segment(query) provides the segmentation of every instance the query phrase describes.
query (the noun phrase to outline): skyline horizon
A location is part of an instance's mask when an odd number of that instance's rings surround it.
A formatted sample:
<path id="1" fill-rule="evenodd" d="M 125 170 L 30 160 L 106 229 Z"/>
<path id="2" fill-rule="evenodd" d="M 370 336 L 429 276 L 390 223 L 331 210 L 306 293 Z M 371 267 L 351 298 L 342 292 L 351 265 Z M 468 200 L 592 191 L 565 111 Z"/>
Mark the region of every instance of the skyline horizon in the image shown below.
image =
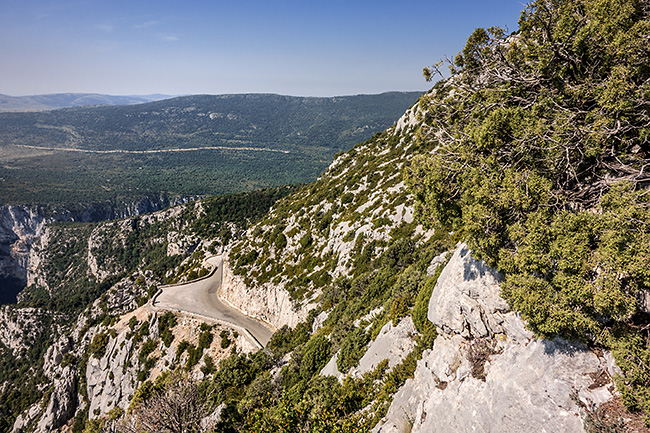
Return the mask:
<path id="1" fill-rule="evenodd" d="M 198 93 L 176 94 L 170 94 L 157 92 L 151 93 L 135 94 L 129 93 L 129 94 L 90 92 L 60 92 L 32 94 L 14 95 L 0 91 L 0 95 L 16 98 L 42 96 L 69 95 L 98 95 L 124 97 L 142 97 L 163 96 L 167 98 L 173 98 L 191 96 L 210 96 L 233 95 L 271 95 L 308 98 L 326 98 L 371 95 L 377 95 L 387 93 L 404 93 L 427 92 L 436 82 L 432 82 L 427 90 L 389 90 L 372 93 L 365 92 L 345 94 L 337 94 L 321 96 L 317 95 L 301 95 L 271 92 L 248 92 L 226 93 Z"/>
<path id="2" fill-rule="evenodd" d="M 388 91 L 425 91 L 432 86 L 422 76 L 422 68 L 444 58 L 454 58 L 476 27 L 498 26 L 515 31 L 523 5 L 519 0 L 495 0 L 489 3 L 472 0 L 459 0 L 452 2 L 405 0 L 398 4 L 389 0 L 333 0 L 304 3 L 297 0 L 252 1 L 244 3 L 201 0 L 180 4 L 171 0 L 114 1 L 94 0 L 37 0 L 26 2 L 0 1 L 0 50 L 3 54 L 0 76 L 3 94 L 25 96 L 64 93 L 95 93 L 109 95 L 136 95 L 159 94 L 172 95 L 264 93 L 318 97 L 382 93 Z"/>

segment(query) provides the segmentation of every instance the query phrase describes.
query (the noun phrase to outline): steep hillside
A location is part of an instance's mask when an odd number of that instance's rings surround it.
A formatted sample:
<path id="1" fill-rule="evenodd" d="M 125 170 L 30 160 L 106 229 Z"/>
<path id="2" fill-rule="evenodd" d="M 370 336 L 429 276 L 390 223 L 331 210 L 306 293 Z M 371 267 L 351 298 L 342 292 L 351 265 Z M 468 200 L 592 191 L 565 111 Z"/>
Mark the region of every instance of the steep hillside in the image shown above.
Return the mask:
<path id="1" fill-rule="evenodd" d="M 163 279 L 199 276 L 203 256 L 193 252 L 161 273 L 149 268 L 150 258 L 138 256 L 138 268 L 109 289 L 70 324 L 41 304 L 5 309 L 0 334 L 11 358 L 29 378 L 19 418 L 2 415 L 15 431 L 50 431 L 66 424 L 75 431 L 358 432 L 473 432 L 646 432 L 650 423 L 648 352 L 650 218 L 645 170 L 647 166 L 650 10 L 645 3 L 621 0 L 538 0 L 523 10 L 519 32 L 509 35 L 497 28 L 476 31 L 451 66 L 453 76 L 438 83 L 392 126 L 337 157 L 319 179 L 278 200 L 257 223 L 218 243 L 223 249 L 223 278 L 215 295 L 276 331 L 264 350 L 258 350 L 229 323 L 201 322 L 179 310 L 164 313 L 145 300 Z M 111 252 L 102 263 L 91 259 L 99 243 L 89 241 L 85 261 L 60 269 L 59 282 L 77 269 L 89 269 L 98 277 L 123 268 L 118 258 L 137 254 L 123 242 L 139 228 L 151 227 L 144 238 L 155 249 L 171 233 L 183 252 L 186 240 L 208 256 L 220 232 L 191 223 L 200 213 L 174 217 L 172 226 L 157 226 L 169 213 L 103 225 L 91 230 Z M 41 337 L 49 321 L 58 326 L 49 348 Z M 38 351 L 29 367 L 17 361 L 31 350 Z M 3 402 L 12 393 L 11 383 L 3 385 Z M 172 428 L 165 421 L 171 412 L 178 422 Z"/>
<path id="2" fill-rule="evenodd" d="M 352 279 L 372 270 L 372 261 L 385 253 L 398 262 L 414 250 L 416 244 L 425 242 L 434 232 L 425 233 L 413 220 L 412 200 L 401 178 L 401 168 L 413 156 L 418 145 L 411 139 L 414 129 L 416 108 L 413 108 L 394 126 L 338 157 L 319 180 L 277 204 L 269 214 L 238 243 L 234 244 L 228 255 L 226 274 L 232 273 L 232 284 L 224 284 L 223 296 L 250 314 L 257 315 L 279 326 L 286 324 L 295 325 L 299 318 L 304 318 L 308 308 L 316 305 L 309 302 L 322 295 L 323 288 Z M 274 316 L 287 312 L 273 310 L 269 303 L 258 312 L 252 310 L 255 304 L 236 292 L 251 286 L 256 287 L 258 292 L 287 293 L 292 302 L 302 306 L 293 318 L 285 322 Z"/>
<path id="3" fill-rule="evenodd" d="M 10 431 L 19 414 L 28 409 L 19 422 L 20 428 L 33 430 L 39 422 L 39 431 L 48 431 L 65 423 L 76 412 L 84 410 L 86 375 L 87 359 L 101 359 L 110 335 L 120 336 L 119 351 L 129 341 L 127 350 L 117 362 L 127 360 L 146 343 L 150 324 L 152 338 L 161 338 L 167 342 L 165 349 L 170 357 L 161 360 L 157 372 L 173 364 L 180 342 L 187 340 L 177 357 L 181 356 L 198 337 L 199 322 L 179 318 L 180 329 L 170 325 L 175 319 L 169 318 L 163 323 L 179 334 L 179 339 L 170 347 L 172 336 L 158 326 L 157 315 L 143 307 L 161 284 L 196 278 L 207 274 L 210 269 L 204 258 L 219 252 L 232 237 L 238 237 L 247 226 L 262 216 L 277 199 L 294 191 L 294 186 L 212 198 L 129 219 L 92 223 L 62 223 L 44 226 L 27 261 L 30 285 L 20 293 L 18 305 L 0 306 L 0 327 L 0 430 Z M 148 359 L 149 352 L 133 360 L 128 373 L 134 382 L 119 404 L 127 406 L 134 387 L 147 378 L 154 365 Z M 201 349 L 194 349 L 190 366 L 199 369 L 203 364 L 197 365 L 213 339 L 206 336 Z M 110 380 L 118 389 L 126 367 L 117 377 L 113 371 Z M 126 332 L 123 323 L 116 329 L 120 316 L 128 312 Z M 118 364 L 103 363 L 105 376 Z M 118 397 L 104 399 L 101 407 L 118 402 Z M 243 336 L 237 347 L 253 349 Z M 224 336 L 234 341 L 230 330 L 226 329 Z M 98 379 L 89 373 L 89 380 L 96 385 Z M 106 395 L 102 388 L 98 387 L 95 395 Z M 139 307 L 134 324 L 130 318 Z M 214 339 L 215 351 L 221 343 Z"/>

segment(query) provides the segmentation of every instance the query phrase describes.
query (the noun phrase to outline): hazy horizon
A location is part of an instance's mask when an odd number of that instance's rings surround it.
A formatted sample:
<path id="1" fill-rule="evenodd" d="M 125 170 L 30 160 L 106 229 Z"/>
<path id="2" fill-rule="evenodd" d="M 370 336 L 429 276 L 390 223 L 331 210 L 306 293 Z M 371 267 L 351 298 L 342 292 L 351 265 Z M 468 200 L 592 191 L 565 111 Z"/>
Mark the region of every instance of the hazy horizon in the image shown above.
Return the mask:
<path id="1" fill-rule="evenodd" d="M 198 96 L 205 95 L 212 96 L 253 94 L 262 95 L 266 94 L 273 95 L 295 97 L 304 97 L 308 98 L 313 97 L 317 98 L 320 97 L 342 97 L 368 95 L 373 95 L 396 92 L 402 93 L 423 92 L 419 90 L 388 90 L 379 92 L 371 93 L 338 94 L 325 96 L 303 95 L 284 94 L 271 92 L 249 92 L 227 93 L 203 93 L 181 94 L 175 94 L 177 95 L 158 93 L 136 94 L 113 94 L 93 92 L 62 92 L 50 93 L 30 94 L 14 95 L 0 91 L 0 95 L 17 98 L 43 96 L 70 95 L 97 95 L 123 97 L 163 97 L 164 99 L 171 98 L 178 98 L 188 96 Z"/>
<path id="2" fill-rule="evenodd" d="M 65 93 L 94 93 L 112 95 L 167 95 L 269 93 L 296 96 L 336 96 L 382 93 L 388 91 L 423 91 L 431 86 L 421 77 L 422 68 L 446 56 L 453 57 L 462 47 L 474 28 L 498 25 L 514 30 L 523 5 L 518 0 L 437 2 L 408 0 L 399 3 L 384 1 L 357 1 L 299 2 L 295 0 L 245 3 L 201 0 L 188 3 L 144 0 L 139 2 L 86 0 L 67 0 L 20 2 L 0 0 L 0 50 L 3 54 L 3 64 L 0 68 L 1 94 L 23 96 Z"/>

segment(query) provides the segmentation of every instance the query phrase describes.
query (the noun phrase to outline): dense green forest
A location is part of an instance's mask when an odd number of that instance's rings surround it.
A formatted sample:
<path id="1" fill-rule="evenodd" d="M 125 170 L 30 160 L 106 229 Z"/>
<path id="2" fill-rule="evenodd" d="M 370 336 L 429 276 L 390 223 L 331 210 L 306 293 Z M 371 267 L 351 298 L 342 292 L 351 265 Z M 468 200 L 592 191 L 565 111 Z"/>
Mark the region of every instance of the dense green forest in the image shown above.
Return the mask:
<path id="1" fill-rule="evenodd" d="M 346 150 L 392 124 L 418 98 L 419 92 L 375 94 L 329 98 L 310 98 L 260 94 L 211 96 L 203 95 L 176 98 L 139 105 L 73 108 L 42 112 L 0 113 L 0 203 L 67 203 L 108 200 L 119 201 L 164 193 L 170 196 L 214 195 L 314 180 L 338 152 Z"/>

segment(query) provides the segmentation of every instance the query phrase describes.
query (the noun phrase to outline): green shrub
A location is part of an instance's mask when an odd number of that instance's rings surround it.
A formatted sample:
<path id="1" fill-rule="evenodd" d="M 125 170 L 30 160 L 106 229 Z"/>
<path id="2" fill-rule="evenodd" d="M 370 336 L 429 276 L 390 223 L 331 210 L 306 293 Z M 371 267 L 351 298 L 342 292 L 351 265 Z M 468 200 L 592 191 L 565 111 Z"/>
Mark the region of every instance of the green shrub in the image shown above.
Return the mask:
<path id="1" fill-rule="evenodd" d="M 427 281 L 422 287 L 416 298 L 411 314 L 412 319 L 415 326 L 416 330 L 422 334 L 426 332 L 429 328 L 434 326 L 428 319 L 429 302 L 431 298 L 433 290 L 441 273 L 445 266 L 445 264 L 439 264 L 433 276 L 427 280 Z"/>
<path id="2" fill-rule="evenodd" d="M 389 317 L 392 322 L 393 326 L 396 326 L 399 322 L 401 318 L 405 317 L 408 313 L 413 302 L 411 294 L 408 293 L 399 295 L 395 298 L 391 304 L 389 312 Z"/>
<path id="3" fill-rule="evenodd" d="M 106 351 L 106 347 L 109 341 L 109 335 L 105 333 L 99 333 L 94 336 L 92 341 L 88 349 L 89 355 L 97 359 L 101 358 L 105 355 Z"/>
<path id="4" fill-rule="evenodd" d="M 167 312 L 159 317 L 158 329 L 161 338 L 166 347 L 170 347 L 174 337 L 173 333 L 171 331 L 177 324 L 175 315 L 171 312 Z"/>
<path id="5" fill-rule="evenodd" d="M 138 321 L 135 315 L 129 319 L 128 325 L 131 331 L 134 332 L 136 327 L 138 323 Z"/>
<path id="6" fill-rule="evenodd" d="M 148 321 L 144 321 L 141 325 L 137 332 L 134 334 L 133 338 L 133 342 L 136 343 L 141 341 L 144 337 L 149 335 L 149 323 Z"/>
<path id="7" fill-rule="evenodd" d="M 293 329 L 285 325 L 273 334 L 267 346 L 268 351 L 269 350 L 278 357 L 281 357 L 295 348 L 307 342 L 309 339 L 311 331 L 311 324 L 308 322 L 301 322 Z"/>
<path id="8" fill-rule="evenodd" d="M 157 345 L 156 341 L 150 338 L 143 343 L 138 356 L 140 363 L 144 364 L 147 360 L 148 355 L 155 350 L 155 349 Z"/>
<path id="9" fill-rule="evenodd" d="M 307 232 L 300 240 L 299 242 L 302 249 L 302 250 L 306 250 L 309 246 L 311 246 L 313 240 L 312 236 L 310 232 Z"/>
<path id="10" fill-rule="evenodd" d="M 321 370 L 329 360 L 330 356 L 331 343 L 324 335 L 314 335 L 307 343 L 304 348 L 303 356 L 300 365 L 300 373 L 303 378 L 310 377 Z"/>
<path id="11" fill-rule="evenodd" d="M 337 363 L 338 370 L 343 373 L 347 373 L 351 367 L 357 366 L 359 361 L 365 352 L 366 346 L 370 340 L 369 335 L 361 328 L 356 328 L 347 334 L 344 340 L 342 341 L 340 351 L 338 352 Z"/>
<path id="12" fill-rule="evenodd" d="M 201 368 L 201 372 L 205 375 L 209 375 L 215 373 L 216 369 L 215 365 L 211 357 L 207 354 L 203 357 L 204 363 L 204 364 Z"/>
<path id="13" fill-rule="evenodd" d="M 274 243 L 275 247 L 279 250 L 281 250 L 285 248 L 287 244 L 287 239 L 285 235 L 281 231 L 276 237 Z"/>
<path id="14" fill-rule="evenodd" d="M 201 333 L 199 337 L 198 343 L 198 347 L 201 351 L 204 349 L 209 348 L 213 340 L 213 336 L 210 328 L 208 328 Z"/>
<path id="15" fill-rule="evenodd" d="M 648 136 L 650 61 L 649 50 L 638 51 L 638 41 L 649 38 L 648 15 L 639 2 L 624 0 L 616 3 L 617 14 L 608 13 L 613 4 L 603 0 L 566 0 L 550 3 L 540 0 L 532 2 L 522 14 L 516 44 L 508 42 L 508 35 L 500 28 L 477 29 L 451 66 L 455 79 L 440 83 L 421 101 L 428 113 L 418 134 L 421 144 L 430 147 L 438 146 L 438 151 L 415 157 L 404 174 L 411 193 L 417 197 L 416 216 L 427 226 L 447 226 L 465 234 L 469 249 L 505 274 L 501 292 L 511 307 L 520 312 L 537 336 L 551 338 L 557 336 L 589 342 L 612 350 L 619 365 L 626 365 L 619 389 L 627 405 L 650 413 L 650 399 L 646 398 L 650 371 L 642 373 L 625 358 L 644 359 L 647 343 L 637 344 L 638 293 L 650 287 L 650 216 L 646 181 L 640 181 L 647 168 L 647 155 L 639 153 Z"/>
<path id="16" fill-rule="evenodd" d="M 222 330 L 220 333 L 221 342 L 220 343 L 220 348 L 225 349 L 230 346 L 231 342 L 230 338 L 230 333 L 226 330 Z"/>
<path id="17" fill-rule="evenodd" d="M 155 391 L 154 383 L 149 380 L 146 380 L 140 385 L 133 395 L 128 411 L 130 412 L 134 409 L 140 404 L 149 400 L 153 395 Z"/>
<path id="18" fill-rule="evenodd" d="M 176 354 L 176 360 L 179 360 L 181 356 L 191 345 L 188 341 L 184 340 L 183 340 L 178 344 Z"/>
<path id="19" fill-rule="evenodd" d="M 189 370 L 197 364 L 200 360 L 203 354 L 203 348 L 198 348 L 192 345 L 187 346 L 188 358 L 185 365 L 185 369 Z"/>

